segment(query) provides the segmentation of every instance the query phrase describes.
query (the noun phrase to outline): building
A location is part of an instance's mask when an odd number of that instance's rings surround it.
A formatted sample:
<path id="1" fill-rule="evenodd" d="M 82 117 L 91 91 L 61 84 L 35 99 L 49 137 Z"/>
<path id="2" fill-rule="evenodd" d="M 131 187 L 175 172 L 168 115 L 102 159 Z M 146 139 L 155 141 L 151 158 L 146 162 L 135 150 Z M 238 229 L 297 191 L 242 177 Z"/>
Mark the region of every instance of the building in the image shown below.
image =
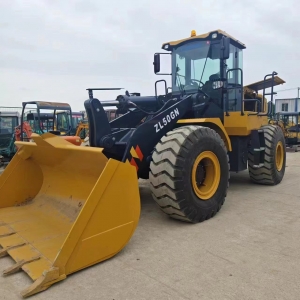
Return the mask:
<path id="1" fill-rule="evenodd" d="M 275 111 L 276 113 L 283 112 L 300 112 L 300 98 L 289 98 L 287 99 L 275 99 Z"/>

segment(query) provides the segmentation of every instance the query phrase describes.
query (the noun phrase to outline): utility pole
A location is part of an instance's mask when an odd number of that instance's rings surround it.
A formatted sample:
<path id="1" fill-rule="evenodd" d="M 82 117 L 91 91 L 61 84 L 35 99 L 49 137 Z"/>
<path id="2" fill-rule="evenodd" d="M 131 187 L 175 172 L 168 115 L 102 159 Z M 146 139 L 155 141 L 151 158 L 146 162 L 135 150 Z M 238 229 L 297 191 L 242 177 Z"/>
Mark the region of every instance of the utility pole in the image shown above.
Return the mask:
<path id="1" fill-rule="evenodd" d="M 298 101 L 299 97 L 300 87 L 298 87 L 297 90 L 298 94 L 295 104 L 295 111 L 298 112 L 300 111 L 300 108 L 298 108 Z"/>

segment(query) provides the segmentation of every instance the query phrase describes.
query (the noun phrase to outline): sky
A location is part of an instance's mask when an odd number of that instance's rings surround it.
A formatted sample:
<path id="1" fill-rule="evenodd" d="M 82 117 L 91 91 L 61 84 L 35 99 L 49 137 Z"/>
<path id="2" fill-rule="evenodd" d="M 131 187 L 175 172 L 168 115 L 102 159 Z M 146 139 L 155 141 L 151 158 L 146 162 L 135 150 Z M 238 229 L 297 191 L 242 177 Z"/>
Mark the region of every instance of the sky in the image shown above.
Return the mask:
<path id="1" fill-rule="evenodd" d="M 244 83 L 248 84 L 263 79 L 264 75 L 275 70 L 286 83 L 277 87 L 276 91 L 290 89 L 292 90 L 278 92 L 277 98 L 292 98 L 297 96 L 297 88 L 300 84 L 298 73 L 300 68 L 300 41 L 299 37 L 300 25 L 297 8 L 297 2 L 292 0 L 279 1 L 261 0 L 217 0 L 125 0 L 81 0 L 64 1 L 60 0 L 9 0 L 0 0 L 0 106 L 21 106 L 22 101 L 53 101 L 70 103 L 73 111 L 84 110 L 84 101 L 89 97 L 86 88 L 94 87 L 125 87 L 124 91 L 98 91 L 94 96 L 101 100 L 114 100 L 118 94 L 122 94 L 126 89 L 130 92 L 139 92 L 143 95 L 154 95 L 154 82 L 165 77 L 153 74 L 153 53 L 162 51 L 162 43 L 189 37 L 192 29 L 201 34 L 220 28 L 247 45 L 244 51 Z M 162 71 L 169 71 L 168 64 L 164 62 Z M 170 82 L 167 75 L 165 79 Z"/>

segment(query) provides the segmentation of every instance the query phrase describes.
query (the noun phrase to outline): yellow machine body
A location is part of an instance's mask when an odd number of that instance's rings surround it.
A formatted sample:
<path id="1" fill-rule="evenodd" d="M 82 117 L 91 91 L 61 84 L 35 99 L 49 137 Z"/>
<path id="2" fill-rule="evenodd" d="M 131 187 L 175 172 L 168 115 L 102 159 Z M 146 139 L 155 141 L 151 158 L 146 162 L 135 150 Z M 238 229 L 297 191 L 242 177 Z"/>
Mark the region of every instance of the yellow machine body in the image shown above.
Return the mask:
<path id="1" fill-rule="evenodd" d="M 225 144 L 228 151 L 232 151 L 232 148 L 230 139 L 228 135 L 224 126 L 219 118 L 195 118 L 193 119 L 182 119 L 177 122 L 178 124 L 187 125 L 200 124 L 204 126 L 206 126 L 215 130 L 221 137 L 224 141 Z"/>
<path id="2" fill-rule="evenodd" d="M 256 116 L 250 115 L 254 113 L 250 111 L 245 111 L 244 116 L 243 114 L 242 116 L 240 112 L 230 112 L 230 116 L 224 116 L 224 126 L 228 135 L 231 136 L 247 136 L 251 134 L 251 130 L 262 128 L 260 127 L 268 124 L 268 120 L 267 116 Z"/>
<path id="3" fill-rule="evenodd" d="M 15 264 L 3 272 L 6 276 L 23 269 L 35 282 L 20 294 L 26 297 L 46 289 L 54 283 L 64 279 L 67 275 L 107 259 L 115 255 L 128 243 L 136 228 L 140 214 L 140 201 L 138 183 L 135 168 L 129 164 L 106 158 L 102 152 L 102 148 L 79 147 L 71 144 L 56 136 L 47 133 L 41 136 L 33 134 L 33 142 L 16 142 L 20 149 L 0 176 L 0 257 L 8 255 L 14 259 Z"/>
<path id="4" fill-rule="evenodd" d="M 178 121 L 177 124 L 187 125 L 200 124 L 208 127 L 215 130 L 221 137 L 224 141 L 228 151 L 232 151 L 230 136 L 249 136 L 252 130 L 258 129 L 270 123 L 267 116 L 261 116 L 257 114 L 258 108 L 257 103 L 250 103 L 252 111 L 246 109 L 250 107 L 247 107 L 244 102 L 243 106 L 244 112 L 244 116 L 238 111 L 230 111 L 229 115 L 224 114 L 224 125 L 219 118 L 205 118 L 183 119 Z M 264 81 L 258 81 L 248 85 L 243 88 L 244 99 L 259 99 L 261 102 L 262 108 L 261 112 L 264 113 L 268 112 L 267 99 L 257 92 L 264 86 Z M 279 85 L 286 82 L 281 78 L 275 75 L 274 80 L 274 86 Z M 266 80 L 267 85 L 271 80 Z M 192 39 L 195 37 L 193 36 L 187 39 Z M 170 42 L 172 43 L 177 44 L 174 42 Z"/>
<path id="5" fill-rule="evenodd" d="M 89 127 L 88 122 L 83 122 L 82 120 L 78 125 L 76 129 L 76 131 L 75 136 L 76 136 L 80 137 L 81 141 L 82 144 L 85 140 L 85 139 L 88 135 Z"/>

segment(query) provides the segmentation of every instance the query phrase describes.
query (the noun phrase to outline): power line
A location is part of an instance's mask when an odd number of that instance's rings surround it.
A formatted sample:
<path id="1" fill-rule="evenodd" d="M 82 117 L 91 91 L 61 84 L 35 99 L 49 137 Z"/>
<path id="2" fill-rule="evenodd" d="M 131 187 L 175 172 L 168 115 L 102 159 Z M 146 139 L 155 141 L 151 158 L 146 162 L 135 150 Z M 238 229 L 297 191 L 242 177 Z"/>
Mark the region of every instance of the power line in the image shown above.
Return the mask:
<path id="1" fill-rule="evenodd" d="M 295 90 L 299 89 L 299 87 L 297 87 L 293 88 L 287 89 L 276 91 L 277 93 L 280 92 L 286 91 Z"/>

